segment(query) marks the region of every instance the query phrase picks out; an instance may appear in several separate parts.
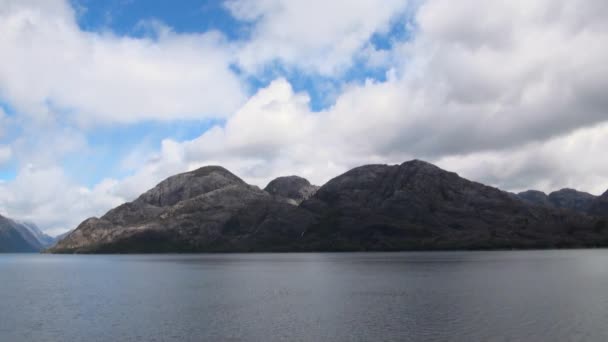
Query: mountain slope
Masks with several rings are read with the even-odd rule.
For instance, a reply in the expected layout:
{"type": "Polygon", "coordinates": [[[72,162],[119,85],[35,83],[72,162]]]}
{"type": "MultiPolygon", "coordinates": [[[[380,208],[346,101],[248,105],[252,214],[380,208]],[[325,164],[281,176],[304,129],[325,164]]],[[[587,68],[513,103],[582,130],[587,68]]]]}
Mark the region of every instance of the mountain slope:
{"type": "Polygon", "coordinates": [[[282,192],[295,183],[302,185],[308,183],[292,178],[287,187],[269,184],[266,192],[250,185],[221,167],[206,167],[169,178],[135,200],[111,210],[100,218],[87,219],[49,251],[67,253],[118,252],[202,252],[394,250],[447,249],[538,248],[600,246],[608,245],[608,228],[602,220],[570,210],[530,204],[507,192],[462,178],[428,163],[416,160],[397,165],[369,165],[356,168],[331,180],[298,206],[284,199],[298,200],[282,192]]]}
{"type": "Polygon", "coordinates": [[[530,204],[538,205],[555,208],[567,209],[583,213],[588,213],[596,198],[596,197],[588,193],[566,188],[553,192],[548,195],[539,191],[531,190],[524,192],[518,194],[518,197],[530,204]]]}
{"type": "Polygon", "coordinates": [[[295,205],[297,205],[313,196],[320,187],[313,185],[306,179],[298,176],[288,176],[286,177],[280,177],[273,180],[268,184],[264,190],[275,197],[276,199],[295,205]]]}
{"type": "Polygon", "coordinates": [[[517,196],[524,201],[529,204],[550,207],[555,207],[551,201],[548,195],[543,192],[535,190],[529,190],[527,191],[518,193],[517,196]]]}
{"type": "Polygon", "coordinates": [[[605,234],[594,231],[594,219],[568,211],[529,205],[506,192],[461,178],[457,174],[445,171],[431,164],[416,160],[398,165],[369,165],[354,169],[330,181],[319,190],[313,198],[303,203],[303,207],[320,215],[320,223],[306,233],[326,236],[321,249],[363,249],[384,250],[412,249],[519,248],[580,246],[608,242],[605,234]]]}
{"type": "Polygon", "coordinates": [[[608,192],[607,190],[604,194],[594,200],[589,209],[589,212],[593,215],[594,215],[602,217],[608,217],[608,192]]]}
{"type": "Polygon", "coordinates": [[[588,193],[582,192],[572,189],[566,189],[568,188],[553,192],[548,196],[550,200],[556,207],[574,210],[580,212],[588,212],[593,202],[595,201],[596,197],[588,193]]]}
{"type": "Polygon", "coordinates": [[[39,227],[35,223],[26,221],[21,221],[23,222],[18,222],[20,226],[24,228],[32,235],[36,238],[38,244],[43,248],[47,248],[53,245],[58,240],[50,236],[41,231],[39,227]]]}
{"type": "Polygon", "coordinates": [[[65,238],[52,248],[50,252],[182,252],[217,251],[284,250],[282,246],[301,234],[305,228],[313,219],[310,214],[297,207],[275,200],[267,193],[254,186],[250,186],[224,168],[212,166],[168,178],[132,202],[124,204],[110,211],[100,218],[87,219],[65,238]]]}
{"type": "Polygon", "coordinates": [[[27,226],[5,217],[0,216],[0,253],[15,253],[34,252],[38,252],[43,249],[43,246],[35,235],[30,230],[27,226]]]}

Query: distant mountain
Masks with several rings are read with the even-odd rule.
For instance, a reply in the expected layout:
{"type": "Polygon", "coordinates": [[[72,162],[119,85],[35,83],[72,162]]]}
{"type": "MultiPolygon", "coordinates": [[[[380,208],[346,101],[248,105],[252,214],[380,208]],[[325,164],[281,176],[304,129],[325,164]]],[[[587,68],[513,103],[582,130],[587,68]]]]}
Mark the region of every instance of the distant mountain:
{"type": "Polygon", "coordinates": [[[597,197],[585,192],[581,192],[573,189],[563,189],[549,194],[549,199],[556,207],[569,209],[581,212],[588,212],[591,206],[597,197]]]}
{"type": "Polygon", "coordinates": [[[447,249],[546,248],[565,247],[608,246],[608,228],[603,220],[586,214],[546,205],[538,205],[498,189],[467,180],[423,161],[414,160],[400,165],[368,165],[353,169],[331,180],[312,194],[309,183],[298,177],[279,178],[268,185],[265,191],[246,183],[223,167],[211,166],[170,177],[135,200],[111,210],[100,218],[87,219],[49,251],[59,253],[211,252],[280,251],[430,250],[447,249]]]}
{"type": "Polygon", "coordinates": [[[291,204],[297,205],[313,196],[319,188],[319,186],[311,185],[309,181],[304,178],[297,176],[288,176],[286,177],[280,177],[273,180],[268,184],[264,190],[275,197],[276,199],[284,201],[291,204]]]}
{"type": "Polygon", "coordinates": [[[518,193],[517,196],[522,200],[529,204],[538,205],[549,207],[553,207],[555,206],[550,200],[548,195],[543,192],[535,190],[529,190],[527,191],[518,193]]]}
{"type": "Polygon", "coordinates": [[[596,197],[588,193],[566,188],[552,193],[548,195],[542,192],[534,190],[530,190],[525,192],[519,193],[518,196],[527,203],[544,206],[558,208],[567,209],[583,213],[588,213],[592,205],[596,199],[596,197]]]}
{"type": "Polygon", "coordinates": [[[18,222],[18,223],[25,228],[35,237],[38,242],[43,248],[47,248],[51,246],[57,242],[57,238],[52,237],[42,232],[39,228],[35,223],[26,221],[18,222]]]}
{"type": "Polygon", "coordinates": [[[594,200],[594,201],[590,207],[589,212],[593,215],[604,217],[608,217],[608,192],[607,190],[604,194],[594,200]]]}
{"type": "Polygon", "coordinates": [[[55,240],[47,235],[41,232],[35,224],[31,223],[26,223],[15,221],[6,217],[0,216],[0,253],[13,252],[38,252],[45,248],[49,247],[53,244],[55,240]]]}

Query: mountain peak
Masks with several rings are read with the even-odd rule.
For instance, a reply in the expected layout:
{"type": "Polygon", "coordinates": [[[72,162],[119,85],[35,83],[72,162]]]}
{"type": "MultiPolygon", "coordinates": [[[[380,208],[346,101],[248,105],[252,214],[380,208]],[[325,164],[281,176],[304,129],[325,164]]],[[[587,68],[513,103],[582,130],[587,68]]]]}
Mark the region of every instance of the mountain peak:
{"type": "Polygon", "coordinates": [[[226,169],[220,166],[205,166],[195,170],[175,175],[164,180],[157,185],[140,196],[135,202],[148,204],[160,207],[172,205],[184,200],[231,185],[246,185],[244,181],[226,169]]]}
{"type": "Polygon", "coordinates": [[[279,177],[273,180],[266,186],[264,190],[274,196],[279,198],[279,199],[291,204],[298,205],[303,201],[312,197],[319,187],[312,185],[307,179],[295,175],[289,176],[279,177]]]}

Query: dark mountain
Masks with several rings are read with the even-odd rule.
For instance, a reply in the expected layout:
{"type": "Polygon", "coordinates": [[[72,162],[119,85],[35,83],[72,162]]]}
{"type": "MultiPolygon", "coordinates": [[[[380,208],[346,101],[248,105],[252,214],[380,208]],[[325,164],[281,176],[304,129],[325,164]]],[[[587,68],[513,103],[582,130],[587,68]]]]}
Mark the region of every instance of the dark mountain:
{"type": "Polygon", "coordinates": [[[548,196],[551,202],[555,207],[569,209],[581,212],[588,212],[596,198],[597,197],[585,192],[581,192],[573,189],[564,189],[557,191],[553,192],[548,196]]]}
{"type": "Polygon", "coordinates": [[[278,179],[267,186],[268,192],[247,184],[222,167],[206,167],[169,178],[133,201],[111,210],[103,217],[87,219],[49,252],[186,252],[289,251],[404,250],[583,247],[608,245],[608,228],[602,220],[570,210],[530,204],[507,192],[467,180],[423,161],[412,161],[397,165],[369,165],[356,168],[331,180],[298,206],[290,204],[285,199],[300,200],[301,190],[310,184],[295,178],[278,179]]]}
{"type": "Polygon", "coordinates": [[[294,243],[313,219],[311,214],[295,206],[274,199],[271,195],[257,187],[249,185],[225,169],[217,166],[210,166],[168,178],[135,200],[111,210],[100,218],[89,218],[49,251],[54,252],[183,252],[216,251],[285,250],[294,243]]]}
{"type": "Polygon", "coordinates": [[[330,181],[320,189],[312,199],[303,203],[303,207],[320,215],[319,224],[308,231],[325,237],[322,249],[363,249],[386,250],[416,249],[514,248],[559,247],[584,245],[608,242],[608,234],[600,234],[593,230],[595,222],[586,216],[567,211],[530,205],[501,190],[466,180],[453,173],[445,171],[431,164],[420,161],[413,161],[398,165],[369,165],[354,169],[330,181]]]}
{"type": "Polygon", "coordinates": [[[286,177],[280,177],[275,179],[268,184],[264,190],[275,197],[276,199],[284,201],[291,204],[297,205],[313,196],[319,188],[319,186],[311,185],[309,181],[304,178],[297,176],[288,176],[286,177]]]}
{"type": "Polygon", "coordinates": [[[517,196],[524,201],[529,204],[550,207],[554,207],[554,204],[550,200],[548,195],[543,192],[535,190],[529,190],[524,192],[518,193],[517,196]]]}
{"type": "Polygon", "coordinates": [[[517,194],[518,197],[529,204],[538,205],[547,207],[567,209],[583,213],[589,213],[589,211],[596,198],[597,197],[588,193],[566,188],[552,193],[548,195],[540,191],[532,190],[527,191],[517,194]]]}
{"type": "Polygon", "coordinates": [[[59,240],[50,236],[41,231],[39,227],[33,222],[24,221],[22,222],[18,222],[21,227],[25,229],[36,238],[38,244],[43,248],[47,248],[51,246],[59,240]]]}
{"type": "Polygon", "coordinates": [[[51,244],[46,244],[47,238],[53,240],[51,238],[41,232],[36,226],[31,223],[21,223],[2,216],[0,216],[0,253],[9,253],[38,252],[47,247],[51,244]]]}
{"type": "Polygon", "coordinates": [[[607,190],[604,194],[594,200],[589,209],[589,212],[593,215],[594,215],[602,217],[608,217],[608,192],[607,190]]]}

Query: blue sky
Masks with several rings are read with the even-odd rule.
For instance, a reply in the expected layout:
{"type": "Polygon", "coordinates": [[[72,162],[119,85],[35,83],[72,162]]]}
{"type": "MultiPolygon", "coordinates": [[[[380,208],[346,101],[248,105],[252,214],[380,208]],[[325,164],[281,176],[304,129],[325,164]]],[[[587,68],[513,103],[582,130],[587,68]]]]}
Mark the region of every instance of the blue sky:
{"type": "Polygon", "coordinates": [[[179,0],[0,0],[0,167],[0,215],[33,221],[52,234],[67,231],[89,216],[100,216],[111,208],[132,199],[170,175],[210,164],[221,164],[250,183],[262,187],[277,176],[298,174],[319,185],[352,167],[372,163],[392,164],[415,158],[426,160],[466,177],[512,191],[539,189],[548,192],[568,186],[600,195],[608,188],[608,161],[600,157],[608,147],[608,103],[603,95],[608,87],[608,45],[607,8],[604,0],[587,0],[584,6],[573,6],[569,0],[550,0],[495,2],[467,0],[378,0],[179,0]]]}
{"type": "MultiPolygon", "coordinates": [[[[103,33],[110,32],[118,36],[147,37],[154,37],[154,34],[141,23],[152,21],[160,21],[179,34],[199,33],[215,30],[220,32],[230,41],[245,41],[251,36],[253,28],[251,23],[235,19],[222,1],[185,0],[181,1],[151,0],[112,0],[104,1],[82,0],[71,0],[71,4],[77,14],[77,23],[83,31],[103,33]]],[[[193,139],[214,125],[222,125],[222,120],[203,120],[180,120],[172,122],[142,122],[134,124],[102,126],[86,133],[86,139],[89,145],[87,151],[80,155],[71,155],[64,158],[63,165],[72,178],[87,186],[93,186],[106,177],[124,177],[135,171],[121,165],[121,160],[133,150],[145,146],[149,150],[158,149],[163,138],[181,141],[193,139]]],[[[295,91],[307,93],[311,98],[310,106],[313,111],[320,111],[332,105],[341,86],[348,83],[361,83],[368,79],[386,81],[387,66],[369,67],[363,61],[355,60],[354,64],[337,76],[329,76],[305,72],[277,61],[267,64],[262,72],[243,76],[252,95],[278,77],[284,77],[289,81],[295,91]]],[[[391,22],[388,31],[375,33],[370,39],[370,43],[379,50],[389,50],[394,42],[406,41],[410,36],[404,24],[407,20],[405,14],[391,22]]],[[[0,179],[9,180],[15,176],[17,165],[5,165],[0,172],[0,179]]],[[[232,65],[233,71],[237,74],[242,73],[237,65],[232,65]]],[[[12,112],[9,105],[5,105],[6,113],[12,112]]]]}

